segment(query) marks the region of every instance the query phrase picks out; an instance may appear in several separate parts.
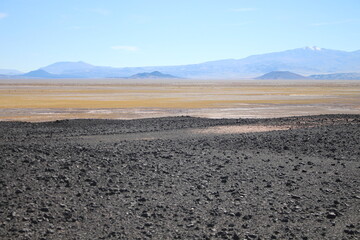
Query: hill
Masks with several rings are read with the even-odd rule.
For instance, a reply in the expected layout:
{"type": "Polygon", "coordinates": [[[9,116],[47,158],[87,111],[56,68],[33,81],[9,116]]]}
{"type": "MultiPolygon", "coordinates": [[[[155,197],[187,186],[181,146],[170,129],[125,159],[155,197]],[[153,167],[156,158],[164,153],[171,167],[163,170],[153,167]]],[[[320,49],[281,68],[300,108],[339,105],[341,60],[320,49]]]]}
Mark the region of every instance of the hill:
{"type": "Polygon", "coordinates": [[[38,69],[38,70],[31,71],[27,73],[20,75],[16,75],[20,77],[31,78],[72,78],[73,76],[61,74],[53,74],[46,71],[42,69],[38,69]]]}
{"type": "Polygon", "coordinates": [[[158,71],[155,71],[151,72],[147,72],[135,74],[127,78],[139,79],[150,78],[179,78],[177,77],[169,74],[165,74],[158,71]]]}
{"type": "Polygon", "coordinates": [[[261,76],[256,78],[257,79],[282,79],[286,80],[286,79],[290,80],[295,79],[307,79],[307,77],[291,72],[287,71],[274,71],[267,73],[261,76]]]}
{"type": "Polygon", "coordinates": [[[54,78],[55,76],[55,75],[41,69],[39,69],[37,70],[31,71],[27,73],[20,75],[21,76],[26,77],[43,78],[54,78]]]}

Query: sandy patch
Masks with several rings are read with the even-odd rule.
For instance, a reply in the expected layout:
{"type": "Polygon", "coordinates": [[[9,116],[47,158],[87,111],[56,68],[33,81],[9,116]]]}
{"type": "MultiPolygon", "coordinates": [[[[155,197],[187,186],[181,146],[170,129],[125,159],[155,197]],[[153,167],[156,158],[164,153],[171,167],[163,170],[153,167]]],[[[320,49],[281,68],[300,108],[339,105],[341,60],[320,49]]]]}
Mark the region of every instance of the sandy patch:
{"type": "Polygon", "coordinates": [[[289,126],[276,126],[256,125],[247,125],[239,126],[233,125],[235,126],[220,126],[212,127],[204,129],[199,129],[191,130],[196,134],[237,134],[241,133],[260,132],[264,132],[282,130],[288,130],[292,128],[289,126]]]}
{"type": "Polygon", "coordinates": [[[123,141],[146,140],[169,139],[179,139],[194,138],[210,136],[218,135],[233,134],[249,133],[256,132],[264,132],[284,130],[288,130],[293,127],[287,126],[282,126],[260,125],[231,125],[229,126],[219,126],[204,128],[186,129],[174,130],[170,130],[153,132],[131,133],[120,134],[102,135],[92,135],[88,136],[74,137],[76,139],[80,139],[85,142],[94,144],[111,142],[118,141],[123,141]]]}

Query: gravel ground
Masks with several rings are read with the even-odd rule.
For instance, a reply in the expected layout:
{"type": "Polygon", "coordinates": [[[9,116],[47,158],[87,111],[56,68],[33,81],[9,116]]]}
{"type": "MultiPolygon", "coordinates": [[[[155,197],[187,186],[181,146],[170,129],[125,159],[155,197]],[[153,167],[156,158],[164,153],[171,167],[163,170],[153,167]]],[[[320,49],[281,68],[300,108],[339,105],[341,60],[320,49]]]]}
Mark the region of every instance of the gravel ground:
{"type": "Polygon", "coordinates": [[[322,115],[317,116],[270,119],[209,119],[181,117],[129,120],[68,120],[42,123],[0,122],[0,239],[324,239],[360,239],[360,115],[322,115]],[[260,132],[232,132],[228,129],[244,129],[260,129],[260,132]],[[209,131],[214,128],[226,127],[227,131],[209,131]],[[275,130],[282,126],[286,126],[286,130],[275,130]]]}

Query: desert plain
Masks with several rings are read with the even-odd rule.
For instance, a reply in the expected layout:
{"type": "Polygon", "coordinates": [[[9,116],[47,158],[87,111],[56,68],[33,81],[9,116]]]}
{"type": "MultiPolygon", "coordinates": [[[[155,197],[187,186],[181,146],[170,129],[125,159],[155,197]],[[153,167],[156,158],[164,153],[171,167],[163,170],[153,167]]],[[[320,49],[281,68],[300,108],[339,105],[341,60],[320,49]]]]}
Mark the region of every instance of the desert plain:
{"type": "Polygon", "coordinates": [[[246,80],[221,82],[184,80],[180,82],[108,79],[101,81],[97,80],[71,80],[8,80],[0,83],[0,239],[250,239],[360,239],[360,81],[255,81],[246,80]]]}
{"type": "Polygon", "coordinates": [[[197,117],[220,118],[254,118],[277,117],[340,113],[360,114],[360,81],[338,81],[310,80],[306,81],[288,80],[228,80],[224,81],[214,80],[166,79],[162,80],[126,79],[60,79],[16,80],[12,79],[0,81],[0,120],[38,121],[86,118],[117,119],[130,119],[156,117],[185,115],[197,117]]]}

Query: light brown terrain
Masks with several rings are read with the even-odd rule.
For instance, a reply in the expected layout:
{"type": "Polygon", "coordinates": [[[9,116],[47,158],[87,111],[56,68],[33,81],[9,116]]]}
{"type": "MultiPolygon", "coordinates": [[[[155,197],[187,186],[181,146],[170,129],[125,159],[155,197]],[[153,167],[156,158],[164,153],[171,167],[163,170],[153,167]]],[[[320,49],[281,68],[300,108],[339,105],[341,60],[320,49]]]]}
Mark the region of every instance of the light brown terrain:
{"type": "Polygon", "coordinates": [[[184,80],[135,80],[113,79],[99,79],[87,80],[83,79],[41,80],[16,80],[12,79],[0,81],[0,120],[13,121],[48,121],[62,119],[87,118],[112,119],[129,119],[184,115],[213,118],[253,118],[297,116],[320,114],[337,114],[341,113],[354,114],[360,114],[360,81],[309,81],[279,80],[275,81],[241,80],[224,81],[184,80]]]}

